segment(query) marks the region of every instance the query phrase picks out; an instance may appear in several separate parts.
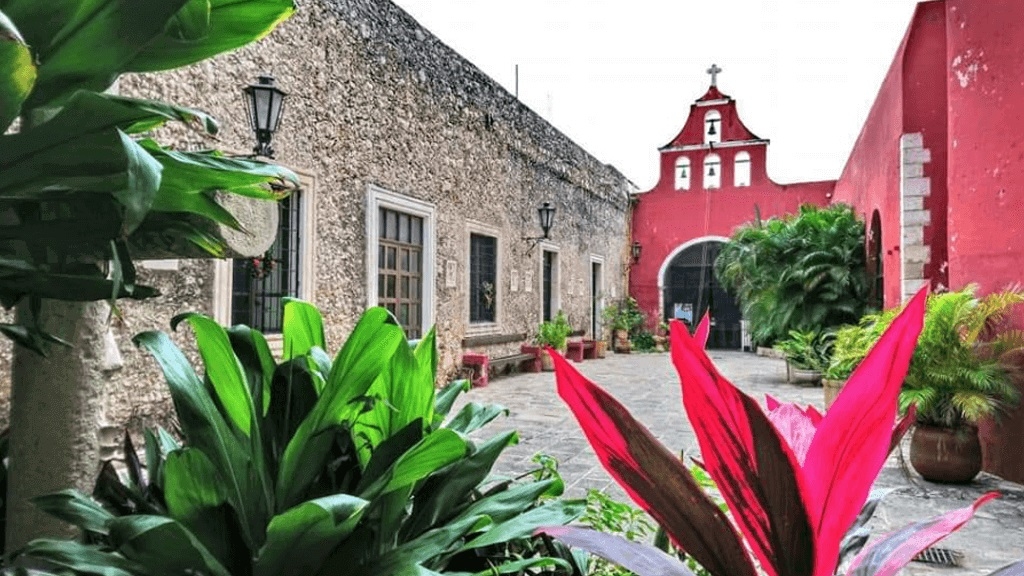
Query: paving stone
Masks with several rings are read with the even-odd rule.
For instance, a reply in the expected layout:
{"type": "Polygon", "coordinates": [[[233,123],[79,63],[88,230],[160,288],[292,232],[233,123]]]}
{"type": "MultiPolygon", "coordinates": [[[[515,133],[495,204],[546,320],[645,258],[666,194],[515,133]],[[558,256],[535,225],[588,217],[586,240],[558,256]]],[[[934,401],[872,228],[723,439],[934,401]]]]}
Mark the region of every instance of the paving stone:
{"type": "MultiPolygon", "coordinates": [[[[898,488],[882,504],[871,524],[873,535],[882,534],[933,515],[966,506],[989,490],[999,490],[1003,497],[986,505],[966,527],[938,545],[965,552],[963,568],[941,568],[913,562],[903,573],[913,576],[933,575],[964,576],[984,575],[1024,555],[1024,487],[985,474],[968,486],[944,486],[928,483],[909,470],[904,470],[895,454],[883,469],[875,486],[898,488]]],[[[625,500],[626,496],[601,467],[570,412],[557,397],[552,373],[514,375],[493,381],[487,388],[471,390],[459,402],[497,402],[509,408],[510,416],[483,429],[476,436],[484,438],[511,427],[520,431],[521,443],[507,450],[495,467],[498,473],[515,476],[533,468],[532,455],[541,452],[556,457],[570,497],[583,497],[590,488],[602,489],[615,498],[625,500]]],[[[688,456],[697,456],[697,443],[682,408],[678,378],[667,353],[651,354],[610,355],[604,360],[589,360],[575,366],[587,377],[606,388],[673,451],[685,451],[688,456]]],[[[710,355],[721,373],[761,402],[767,393],[782,401],[823,406],[822,388],[802,388],[787,383],[784,362],[747,353],[711,351],[710,355]]]]}

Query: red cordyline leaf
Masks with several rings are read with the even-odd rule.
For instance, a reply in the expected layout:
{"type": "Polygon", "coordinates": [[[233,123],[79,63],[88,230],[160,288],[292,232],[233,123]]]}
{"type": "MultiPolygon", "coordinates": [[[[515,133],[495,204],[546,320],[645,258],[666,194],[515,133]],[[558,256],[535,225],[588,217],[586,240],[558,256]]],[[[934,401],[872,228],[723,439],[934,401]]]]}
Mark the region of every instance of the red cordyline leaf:
{"type": "Polygon", "coordinates": [[[974,514],[980,506],[1000,495],[996,492],[989,492],[978,499],[972,505],[926,520],[909,525],[874,542],[862,551],[852,562],[846,576],[893,576],[923,550],[962,527],[974,514]]]}
{"type": "Polygon", "coordinates": [[[708,337],[709,339],[710,327],[710,317],[708,312],[702,318],[694,334],[694,339],[702,349],[706,348],[708,337]]]}
{"type": "Polygon", "coordinates": [[[804,502],[816,534],[816,576],[831,576],[834,572],[842,539],[860,511],[889,453],[898,396],[922,327],[927,289],[922,289],[910,302],[853,373],[822,421],[808,451],[803,468],[806,490],[804,502]]]}
{"type": "Polygon", "coordinates": [[[796,457],[754,400],[741,392],[720,375],[700,343],[689,335],[680,323],[672,322],[671,354],[682,383],[684,407],[696,434],[707,471],[715,481],[747,543],[764,570],[771,576],[809,576],[813,571],[814,535],[801,498],[804,491],[796,457]]]}
{"type": "Polygon", "coordinates": [[[549,350],[555,364],[558,393],[574,414],[602,464],[638,505],[650,514],[665,529],[675,544],[689,554],[714,576],[755,576],[756,572],[744,550],[742,541],[725,516],[696,483],[680,459],[670,452],[613,397],[583,376],[560,355],[549,350]]]}

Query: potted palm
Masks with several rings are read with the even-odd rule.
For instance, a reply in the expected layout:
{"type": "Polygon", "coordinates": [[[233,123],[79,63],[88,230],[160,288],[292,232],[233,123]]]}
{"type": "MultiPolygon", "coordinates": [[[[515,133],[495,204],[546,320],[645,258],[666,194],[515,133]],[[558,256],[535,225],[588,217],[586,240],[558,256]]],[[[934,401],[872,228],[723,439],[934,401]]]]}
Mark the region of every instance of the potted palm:
{"type": "Polygon", "coordinates": [[[830,356],[822,374],[822,381],[824,392],[825,409],[829,408],[835,400],[853,371],[865,357],[884,330],[879,322],[880,314],[871,314],[866,316],[856,325],[844,326],[835,331],[835,335],[832,343],[830,356]]]}
{"type": "MultiPolygon", "coordinates": [[[[568,337],[572,330],[564,313],[560,310],[553,320],[543,322],[539,325],[538,330],[535,340],[538,346],[543,347],[550,347],[564,354],[566,351],[568,337]]],[[[545,371],[554,371],[554,365],[550,355],[544,353],[540,354],[542,369],[545,371]]]]}
{"type": "Polygon", "coordinates": [[[1006,330],[1002,320],[1013,306],[1024,301],[1024,292],[1009,290],[982,297],[976,296],[976,285],[959,291],[931,296],[928,301],[923,331],[900,395],[900,409],[906,411],[912,404],[917,406],[916,427],[911,439],[910,457],[912,466],[927,480],[946,483],[964,483],[972,481],[982,468],[982,453],[976,427],[980,421],[995,417],[1018,401],[1018,393],[1013,384],[1014,371],[1002,359],[1007,352],[1024,347],[1024,336],[1020,331],[1006,330]]]}
{"type": "Polygon", "coordinates": [[[631,349],[630,339],[646,322],[646,317],[634,298],[628,297],[606,307],[602,313],[605,323],[613,330],[613,349],[619,353],[628,353],[631,349]]]}
{"type": "Polygon", "coordinates": [[[832,339],[831,333],[823,333],[816,331],[807,331],[791,330],[788,338],[778,343],[776,347],[784,352],[789,366],[790,380],[795,383],[808,386],[814,386],[820,384],[822,377],[822,372],[826,366],[832,339]]]}

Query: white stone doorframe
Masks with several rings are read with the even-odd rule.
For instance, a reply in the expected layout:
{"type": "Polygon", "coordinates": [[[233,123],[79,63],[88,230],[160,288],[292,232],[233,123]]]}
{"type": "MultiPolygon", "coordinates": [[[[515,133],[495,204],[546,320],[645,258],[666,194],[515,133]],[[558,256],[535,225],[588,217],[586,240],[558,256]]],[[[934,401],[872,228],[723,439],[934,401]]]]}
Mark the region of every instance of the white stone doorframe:
{"type": "Polygon", "coordinates": [[[930,211],[925,206],[925,200],[930,194],[930,178],[924,175],[924,165],[931,161],[930,150],[924,147],[922,133],[911,133],[901,136],[900,218],[901,242],[900,251],[901,297],[904,302],[908,300],[929,282],[925,270],[930,262],[931,252],[924,239],[924,229],[932,222],[930,211]]]}
{"type": "Polygon", "coordinates": [[[668,269],[672,261],[681,253],[688,248],[707,242],[712,242],[727,243],[729,238],[721,236],[709,235],[686,241],[673,250],[663,261],[659,270],[658,277],[658,295],[659,304],[658,311],[659,319],[664,312],[665,308],[664,296],[665,290],[665,278],[668,269]]]}

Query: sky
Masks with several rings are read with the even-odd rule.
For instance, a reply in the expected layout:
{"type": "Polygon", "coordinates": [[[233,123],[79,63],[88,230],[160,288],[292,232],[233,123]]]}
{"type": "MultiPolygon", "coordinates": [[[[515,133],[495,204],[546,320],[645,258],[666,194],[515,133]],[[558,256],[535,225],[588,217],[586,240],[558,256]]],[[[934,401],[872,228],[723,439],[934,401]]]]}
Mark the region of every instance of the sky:
{"type": "Polygon", "coordinates": [[[740,118],[758,137],[770,139],[768,175],[780,183],[838,178],[908,26],[917,0],[516,0],[394,0],[426,28],[514,94],[516,64],[519,67],[519,99],[600,160],[615,166],[644,191],[657,184],[658,148],[669,142],[683,126],[691,104],[707,90],[711,79],[705,72],[713,62],[724,70],[719,77],[719,88],[737,100],[740,118]]]}

